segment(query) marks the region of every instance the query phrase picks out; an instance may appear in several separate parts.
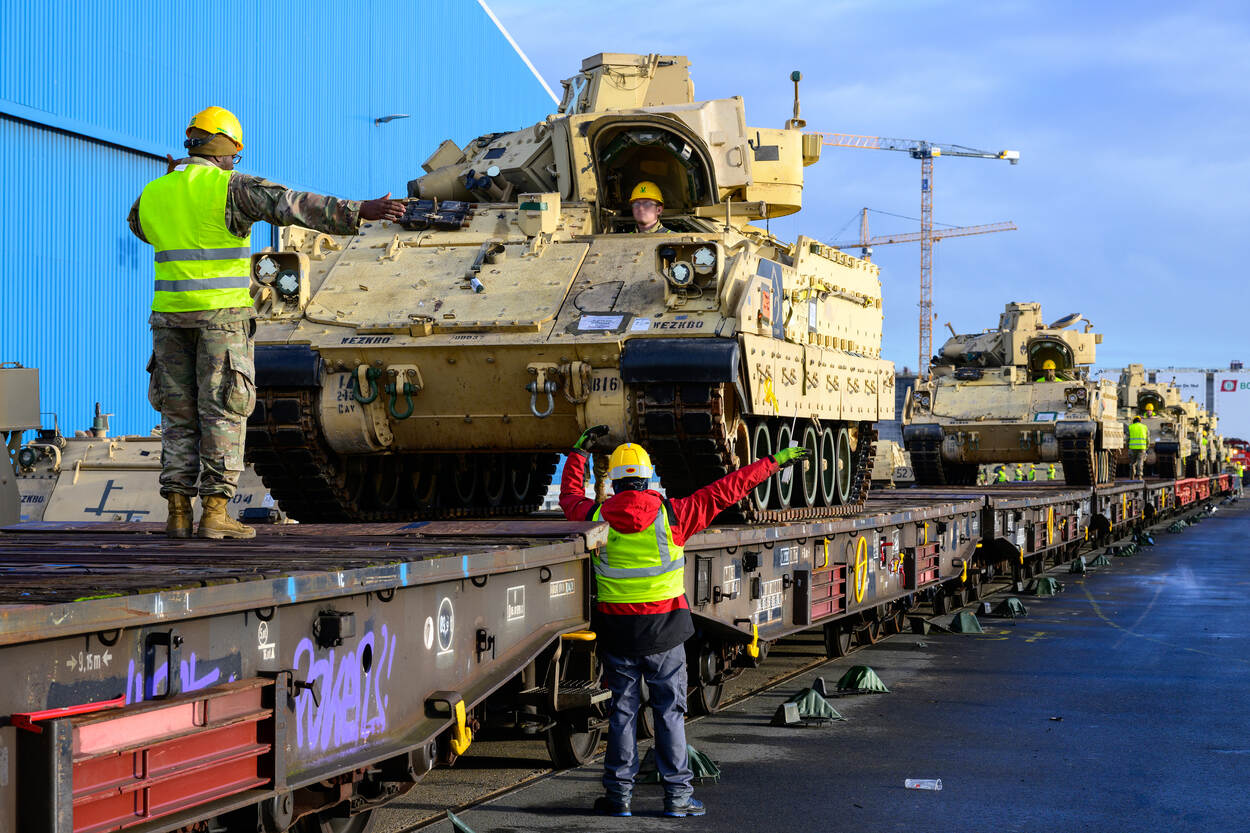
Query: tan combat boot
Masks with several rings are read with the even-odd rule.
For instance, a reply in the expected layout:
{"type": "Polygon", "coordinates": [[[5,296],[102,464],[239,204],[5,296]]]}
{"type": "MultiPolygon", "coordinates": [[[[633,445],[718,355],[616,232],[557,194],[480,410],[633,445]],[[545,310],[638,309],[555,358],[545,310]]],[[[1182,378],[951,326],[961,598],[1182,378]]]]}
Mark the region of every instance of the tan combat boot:
{"type": "Polygon", "coordinates": [[[167,496],[168,506],[166,532],[168,538],[186,539],[192,537],[192,509],[190,497],[182,494],[172,493],[167,496]]]}
{"type": "Polygon", "coordinates": [[[254,538],[256,534],[255,529],[240,523],[229,516],[227,512],[228,498],[221,495],[202,496],[203,509],[196,537],[215,539],[231,538],[238,539],[254,538]]]}

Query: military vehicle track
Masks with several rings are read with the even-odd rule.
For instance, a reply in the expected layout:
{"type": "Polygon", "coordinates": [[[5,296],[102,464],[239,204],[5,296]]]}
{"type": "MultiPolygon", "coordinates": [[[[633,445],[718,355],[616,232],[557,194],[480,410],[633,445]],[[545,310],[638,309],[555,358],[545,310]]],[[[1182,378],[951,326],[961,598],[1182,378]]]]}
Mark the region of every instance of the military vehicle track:
{"type": "Polygon", "coordinates": [[[923,439],[914,442],[906,448],[911,458],[915,482],[919,485],[951,485],[955,486],[976,485],[978,464],[957,464],[943,463],[940,454],[940,441],[923,439]]]}
{"type": "Polygon", "coordinates": [[[538,509],[554,474],[558,455],[552,453],[361,455],[349,458],[337,454],[324,443],[316,415],[317,391],[310,388],[259,388],[256,407],[248,422],[247,457],[288,516],[304,522],[350,522],[400,520],[423,520],[527,514],[538,509]]]}
{"type": "MultiPolygon", "coordinates": [[[[725,414],[726,385],[702,383],[652,383],[633,391],[639,441],[648,449],[667,495],[680,498],[750,462],[737,457],[725,414]]],[[[721,522],[775,523],[845,516],[861,511],[868,494],[876,437],[875,427],[866,422],[855,427],[859,440],[855,449],[848,501],[835,505],[803,505],[801,475],[797,470],[790,485],[791,505],[782,505],[775,497],[781,484],[775,476],[768,491],[772,499],[763,506],[757,492],[720,516],[721,522]]],[[[804,430],[815,425],[811,420],[795,420],[796,442],[802,442],[804,430]]],[[[847,426],[843,423],[821,421],[821,429],[834,430],[847,426]]],[[[819,472],[822,454],[815,454],[810,465],[819,472]]],[[[769,417],[778,425],[789,426],[793,420],[769,417]]],[[[761,418],[747,418],[752,429],[760,426],[761,418]]]]}

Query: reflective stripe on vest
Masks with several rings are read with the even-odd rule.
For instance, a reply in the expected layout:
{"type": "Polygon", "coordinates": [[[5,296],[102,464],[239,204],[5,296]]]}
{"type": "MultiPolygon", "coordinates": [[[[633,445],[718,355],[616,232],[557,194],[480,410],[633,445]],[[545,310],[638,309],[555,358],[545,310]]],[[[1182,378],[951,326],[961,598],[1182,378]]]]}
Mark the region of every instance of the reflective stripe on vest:
{"type": "Polygon", "coordinates": [[[1143,451],[1147,449],[1149,444],[1148,433],[1148,428],[1142,423],[1138,422],[1129,424],[1128,433],[1128,449],[1134,451],[1143,451]]]}
{"type": "MultiPolygon", "coordinates": [[[[661,504],[654,522],[648,527],[635,533],[621,533],[610,527],[606,547],[592,557],[592,562],[597,581],[599,601],[613,603],[638,603],[668,600],[684,594],[684,549],[674,541],[665,506],[661,504]]],[[[602,506],[590,518],[594,521],[601,520],[602,506]]]]}
{"type": "Polygon", "coordinates": [[[159,312],[184,312],[253,306],[249,291],[250,239],[232,234],[225,223],[225,208],[231,172],[207,165],[185,164],[146,185],[141,195],[139,208],[140,222],[145,235],[154,248],[155,277],[152,310],[159,312]]]}

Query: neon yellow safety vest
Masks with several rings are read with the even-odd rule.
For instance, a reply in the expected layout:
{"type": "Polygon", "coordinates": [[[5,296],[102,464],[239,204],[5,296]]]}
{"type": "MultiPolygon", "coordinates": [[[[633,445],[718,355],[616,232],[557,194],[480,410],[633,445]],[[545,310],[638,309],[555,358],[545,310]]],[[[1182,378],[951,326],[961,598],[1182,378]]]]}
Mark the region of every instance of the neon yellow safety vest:
{"type": "MultiPolygon", "coordinates": [[[[609,530],[606,548],[592,556],[593,569],[596,576],[599,601],[611,603],[638,603],[662,601],[684,595],[684,549],[674,541],[665,506],[661,505],[652,525],[636,533],[620,533],[613,529],[609,530]]],[[[602,506],[591,516],[593,521],[601,520],[602,506]]]]}
{"type": "Polygon", "coordinates": [[[1138,422],[1130,424],[1128,428],[1128,448],[1132,451],[1145,451],[1149,446],[1148,430],[1145,424],[1138,422]]]}
{"type": "Polygon", "coordinates": [[[144,234],[155,249],[155,283],[152,310],[158,312],[187,312],[253,306],[249,291],[250,239],[232,234],[225,223],[225,207],[231,172],[207,165],[185,164],[148,184],[140,197],[139,216],[144,234]]]}
{"type": "Polygon", "coordinates": [[[1002,483],[1007,481],[1007,475],[1006,471],[1000,468],[997,472],[996,478],[996,482],[1002,483]]]}

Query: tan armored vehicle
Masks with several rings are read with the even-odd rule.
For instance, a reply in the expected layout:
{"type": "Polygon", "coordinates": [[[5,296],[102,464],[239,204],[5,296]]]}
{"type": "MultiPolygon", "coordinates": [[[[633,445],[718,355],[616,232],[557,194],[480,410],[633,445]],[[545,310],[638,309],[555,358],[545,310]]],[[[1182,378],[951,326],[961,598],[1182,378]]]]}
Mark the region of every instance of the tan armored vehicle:
{"type": "Polygon", "coordinates": [[[909,456],[900,444],[891,440],[878,440],[871,473],[872,488],[893,487],[914,482],[914,477],[909,456]]]}
{"type": "MultiPolygon", "coordinates": [[[[1147,383],[1143,364],[1131,364],[1121,372],[1118,386],[1119,414],[1127,435],[1127,427],[1134,417],[1140,417],[1148,432],[1149,442],[1144,465],[1145,476],[1173,479],[1183,476],[1185,461],[1191,453],[1189,440],[1186,434],[1187,418],[1179,389],[1174,385],[1161,382],[1147,383]]],[[[1126,440],[1125,446],[1115,453],[1116,472],[1118,477],[1129,477],[1131,468],[1131,459],[1126,440]]]]}
{"type": "Polygon", "coordinates": [[[1219,449],[1220,441],[1217,433],[1218,417],[1195,403],[1196,411],[1190,435],[1193,450],[1192,461],[1186,468],[1185,473],[1186,477],[1197,477],[1215,474],[1219,469],[1219,449]]]}
{"type": "Polygon", "coordinates": [[[25,368],[16,363],[0,363],[0,436],[3,440],[6,453],[4,462],[0,463],[0,526],[6,526],[19,522],[21,511],[20,495],[15,468],[15,460],[24,431],[40,427],[38,369],[25,368]]]}
{"type": "MultiPolygon", "coordinates": [[[[101,414],[98,403],[92,428],[67,438],[56,427],[42,430],[16,453],[18,486],[21,494],[21,521],[74,521],[165,522],[168,502],[159,493],[161,442],[160,436],[108,436],[108,414],[101,414]]],[[[282,521],[284,517],[258,476],[249,465],[241,475],[237,491],[229,506],[229,513],[237,519],[266,523],[282,521]]]]}
{"type": "Polygon", "coordinates": [[[1125,444],[1124,428],[1118,420],[1116,383],[1088,378],[1100,337],[1088,322],[1082,330],[1069,329],[1082,319],[1075,313],[1046,326],[1038,303],[1008,303],[997,328],[974,334],[953,334],[933,359],[928,380],[918,380],[905,405],[903,434],[918,484],[973,484],[981,463],[1061,463],[1066,483],[1078,486],[1111,480],[1111,454],[1125,444]]]}
{"type": "Polygon", "coordinates": [[[559,112],[521,131],[486,134],[462,148],[447,140],[424,162],[425,175],[409,183],[409,204],[401,223],[367,223],[354,238],[287,230],[280,251],[255,256],[258,406],[249,424],[248,455],[286,510],[296,518],[321,521],[523,513],[541,504],[559,454],[587,425],[608,424],[612,441],[637,440],[649,449],[668,495],[682,496],[733,468],[797,441],[816,450],[818,459],[799,476],[763,484],[739,515],[752,521],[835,515],[862,501],[868,486],[875,421],[893,414],[893,366],[880,358],[882,313],[878,268],[805,236],[784,243],[753,223],[795,213],[801,208],[804,167],[819,160],[820,136],[803,133],[795,94],[795,117],[780,128],[748,127],[741,98],[697,101],[684,56],[600,54],[567,82],[559,112]],[[663,194],[665,234],[636,234],[627,199],[641,181],[655,183],[663,194]]]}

